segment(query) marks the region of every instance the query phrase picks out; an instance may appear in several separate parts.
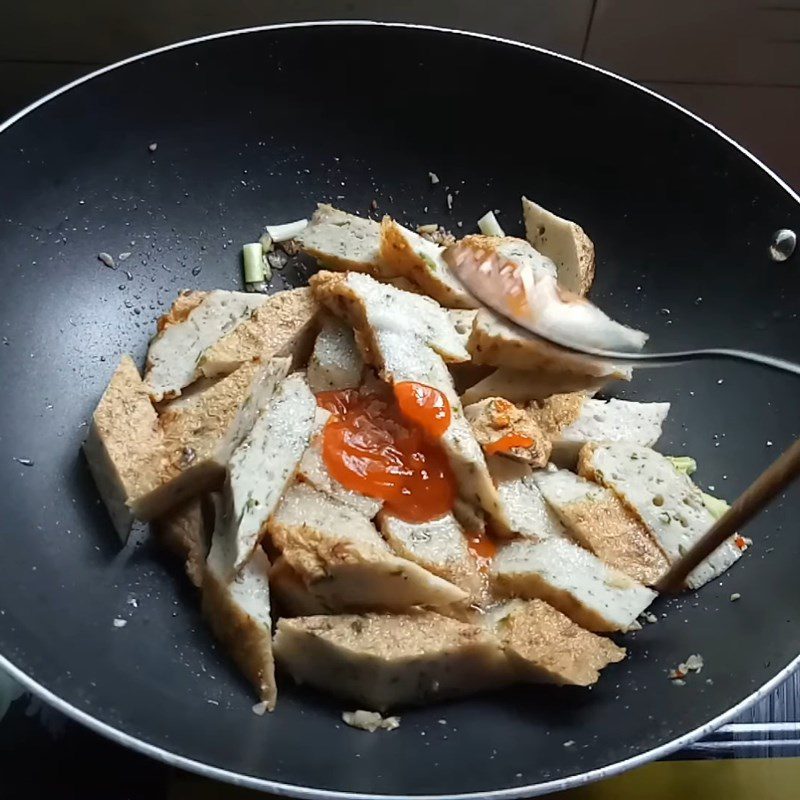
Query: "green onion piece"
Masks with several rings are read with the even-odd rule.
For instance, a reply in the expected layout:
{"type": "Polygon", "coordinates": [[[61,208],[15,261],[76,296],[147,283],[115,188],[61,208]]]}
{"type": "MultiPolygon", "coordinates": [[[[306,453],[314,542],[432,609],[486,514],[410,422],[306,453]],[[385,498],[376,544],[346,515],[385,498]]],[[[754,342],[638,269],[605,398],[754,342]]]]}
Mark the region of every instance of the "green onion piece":
{"type": "Polygon", "coordinates": [[[244,272],[244,280],[246,284],[261,282],[266,280],[266,271],[263,256],[263,250],[260,242],[245,244],[242,249],[244,272]]]}
{"type": "Polygon", "coordinates": [[[266,225],[266,232],[271,238],[273,242],[278,243],[292,239],[299,235],[308,225],[308,219],[302,219],[296,221],[278,225],[266,225]]]}
{"type": "Polygon", "coordinates": [[[676,470],[688,476],[690,476],[696,472],[697,468],[697,463],[692,457],[686,456],[667,456],[668,460],[671,461],[676,470]]]}
{"type": "Polygon", "coordinates": [[[493,212],[491,210],[479,219],[477,225],[482,234],[487,236],[504,237],[505,233],[499,224],[493,212]]]}
{"type": "Polygon", "coordinates": [[[721,517],[730,509],[730,505],[726,501],[712,496],[704,492],[701,492],[702,498],[705,506],[715,519],[719,519],[721,517]]]}
{"type": "Polygon", "coordinates": [[[418,252],[419,255],[423,260],[431,272],[437,272],[438,266],[435,260],[430,256],[422,252],[418,252]]]}

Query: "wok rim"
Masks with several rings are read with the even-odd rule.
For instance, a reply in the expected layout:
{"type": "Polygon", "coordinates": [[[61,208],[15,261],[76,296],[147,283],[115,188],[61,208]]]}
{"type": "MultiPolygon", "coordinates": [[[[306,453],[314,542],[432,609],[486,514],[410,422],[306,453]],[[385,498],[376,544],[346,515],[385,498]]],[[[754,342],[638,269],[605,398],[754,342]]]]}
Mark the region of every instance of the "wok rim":
{"type": "MultiPolygon", "coordinates": [[[[27,690],[80,724],[116,743],[166,764],[215,780],[237,786],[304,800],[397,800],[401,797],[410,797],[414,800],[515,800],[570,789],[615,776],[665,757],[704,737],[743,712],[770,693],[800,667],[800,654],[762,686],[726,711],[702,725],[662,745],[606,766],[558,779],[511,788],[455,794],[398,795],[351,792],[301,786],[236,772],[204,763],[149,743],[99,719],[67,702],[29,676],[0,653],[0,666],[27,690]]],[[[333,27],[338,26],[393,28],[428,31],[457,35],[518,47],[540,53],[604,75],[652,97],[671,107],[704,126],[732,146],[762,170],[800,204],[800,196],[776,173],[742,145],[701,117],[661,94],[617,73],[542,47],[494,35],[424,24],[353,19],[290,22],[248,27],[198,36],[152,49],[102,67],[61,86],[21,109],[0,124],[0,134],[41,106],[74,88],[95,78],[132,63],[172,50],[219,39],[272,30],[333,27]]]]}

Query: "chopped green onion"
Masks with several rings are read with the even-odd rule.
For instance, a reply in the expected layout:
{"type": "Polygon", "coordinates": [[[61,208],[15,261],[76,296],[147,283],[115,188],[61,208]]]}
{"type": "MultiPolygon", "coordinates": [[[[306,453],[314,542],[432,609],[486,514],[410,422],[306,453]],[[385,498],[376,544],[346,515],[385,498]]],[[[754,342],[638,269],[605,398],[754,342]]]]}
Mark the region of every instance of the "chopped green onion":
{"type": "Polygon", "coordinates": [[[504,237],[505,233],[499,224],[493,212],[491,210],[479,219],[477,225],[482,234],[487,236],[504,237]]]}
{"type": "Polygon", "coordinates": [[[692,457],[686,456],[667,456],[668,460],[671,462],[677,471],[689,476],[695,473],[697,469],[697,463],[692,457]]]}
{"type": "Polygon", "coordinates": [[[435,273],[438,269],[438,266],[435,260],[430,256],[422,252],[419,252],[419,256],[423,259],[430,271],[435,273]]]}
{"type": "Polygon", "coordinates": [[[277,243],[289,240],[294,238],[302,232],[308,224],[308,219],[302,219],[296,221],[278,225],[266,225],[266,231],[272,241],[277,243]]]}
{"type": "Polygon", "coordinates": [[[719,519],[729,510],[730,506],[726,501],[712,496],[704,492],[700,492],[705,506],[715,519],[719,519]]]}
{"type": "Polygon", "coordinates": [[[273,242],[271,237],[268,233],[264,233],[259,239],[262,249],[265,254],[271,251],[273,246],[273,242]]]}
{"type": "Polygon", "coordinates": [[[244,269],[244,279],[246,284],[261,282],[266,281],[266,270],[263,257],[263,250],[260,242],[245,244],[242,249],[244,269]]]}

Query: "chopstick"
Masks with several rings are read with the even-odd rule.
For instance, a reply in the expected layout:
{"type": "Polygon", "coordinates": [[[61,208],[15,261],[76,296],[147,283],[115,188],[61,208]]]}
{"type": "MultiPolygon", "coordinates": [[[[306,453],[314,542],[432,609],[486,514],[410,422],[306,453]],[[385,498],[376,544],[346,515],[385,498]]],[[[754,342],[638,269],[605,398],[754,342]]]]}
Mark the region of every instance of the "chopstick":
{"type": "Polygon", "coordinates": [[[661,592],[677,591],[681,589],[688,574],[728,538],[742,528],[767,506],[775,497],[792,483],[800,474],[800,439],[796,441],[747,488],[720,519],[681,557],[675,562],[655,587],[661,592]]]}

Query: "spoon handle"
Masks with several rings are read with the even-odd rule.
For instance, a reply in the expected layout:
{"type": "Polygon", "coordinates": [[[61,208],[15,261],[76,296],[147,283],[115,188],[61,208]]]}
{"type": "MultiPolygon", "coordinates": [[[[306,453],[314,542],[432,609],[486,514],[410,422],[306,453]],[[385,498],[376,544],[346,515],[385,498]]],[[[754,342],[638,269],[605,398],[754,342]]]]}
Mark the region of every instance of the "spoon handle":
{"type": "Polygon", "coordinates": [[[726,513],[680,558],[671,567],[660,581],[657,587],[660,592],[675,591],[681,589],[688,574],[728,538],[742,528],[800,475],[800,439],[798,439],[745,490],[726,513]]]}

